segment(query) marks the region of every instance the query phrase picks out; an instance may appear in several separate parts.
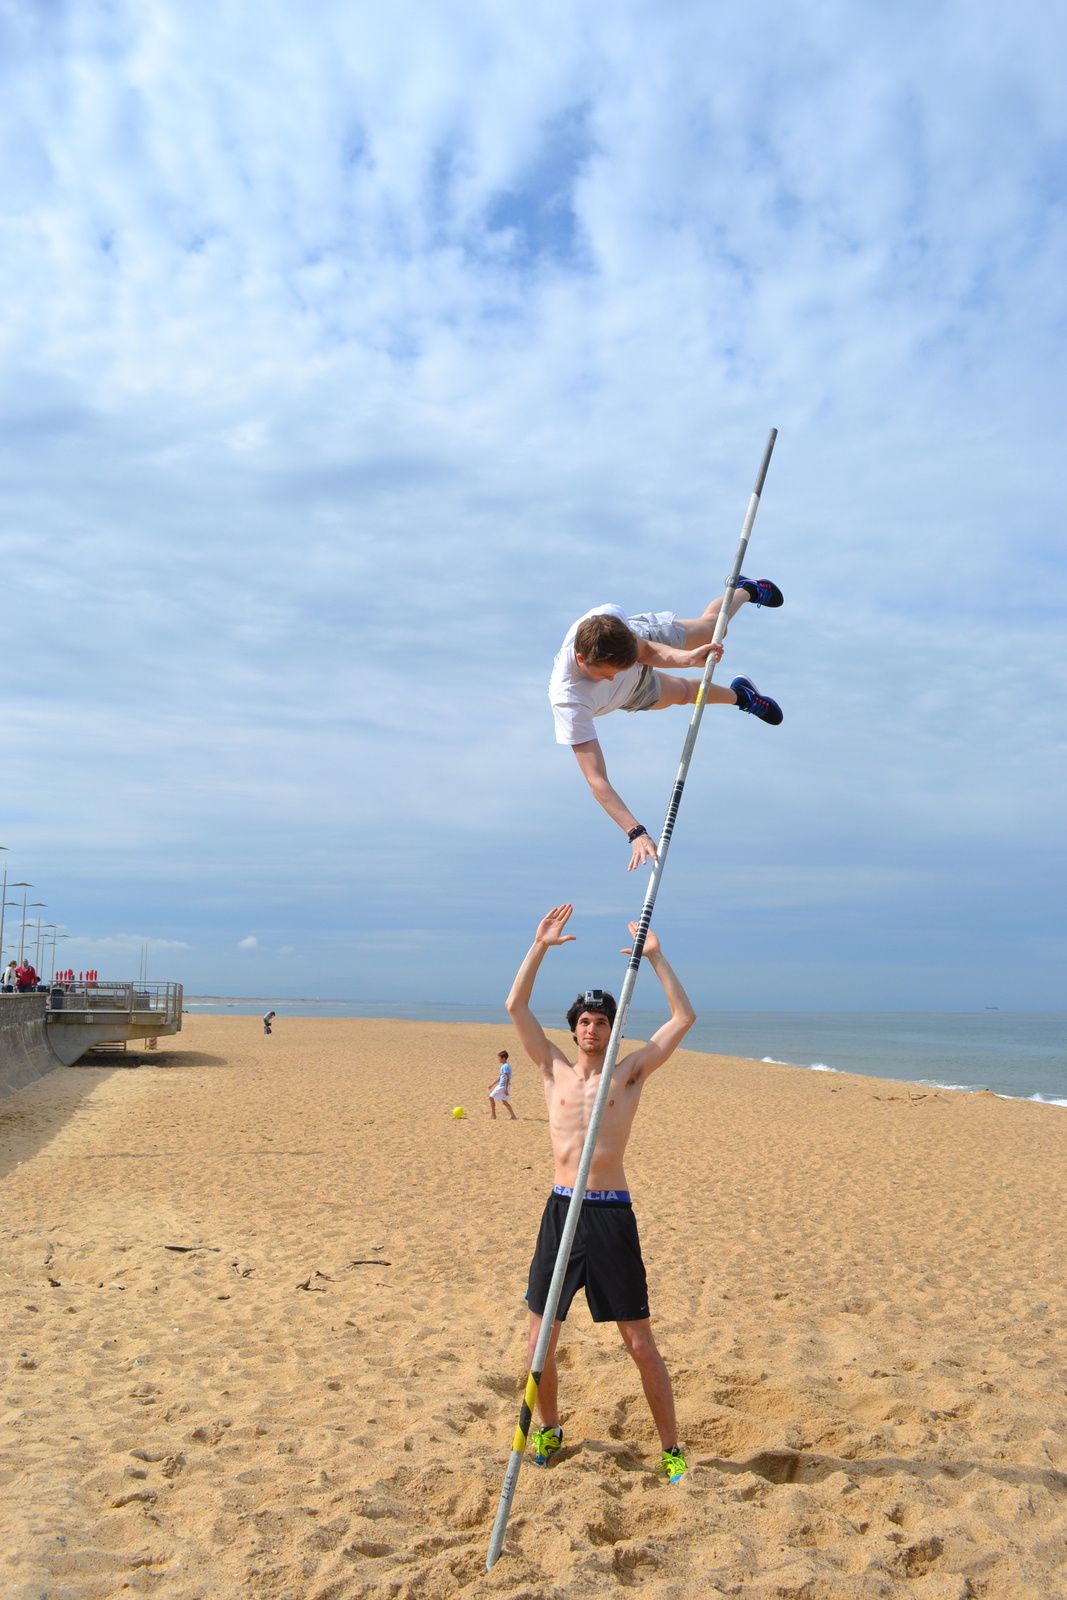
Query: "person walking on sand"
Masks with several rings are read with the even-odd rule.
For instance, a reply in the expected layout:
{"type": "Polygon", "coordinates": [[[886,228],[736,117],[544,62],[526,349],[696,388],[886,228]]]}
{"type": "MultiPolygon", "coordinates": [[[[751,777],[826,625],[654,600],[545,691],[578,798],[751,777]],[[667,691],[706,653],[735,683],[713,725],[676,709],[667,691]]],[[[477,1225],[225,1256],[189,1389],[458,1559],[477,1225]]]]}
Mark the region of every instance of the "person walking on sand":
{"type": "MultiPolygon", "coordinates": [[[[601,605],[583,615],[569,630],[554,661],[548,689],[557,744],[570,746],[595,799],[626,835],[632,850],[628,871],[657,859],[656,845],[611,784],[593,720],[617,709],[634,712],[694,704],[701,679],[676,677],[659,669],[704,667],[710,654],[721,661],[722,647],[711,642],[724,597],[717,598],[696,619],[680,620],[671,611],[628,615],[617,605],[601,605]]],[[[737,676],[728,687],[711,683],[706,694],[707,704],[729,704],[774,726],[782,722],[783,714],[777,702],[761,694],[749,678],[737,676]]],[[[774,609],[784,604],[781,590],[768,579],[752,580],[738,577],[729,619],[746,603],[774,609]]]]}
{"type": "MultiPolygon", "coordinates": [[[[558,1375],[555,1352],[562,1326],[577,1289],[584,1288],[593,1322],[615,1321],[626,1349],[635,1362],[662,1447],[660,1469],[672,1484],[689,1470],[679,1442],[671,1381],[652,1332],[646,1276],[623,1161],[628,1140],[647,1078],[668,1061],[694,1023],[696,1016],[681,984],[663,954],[657,936],[649,930],[643,952],[663,988],[671,1014],[650,1039],[617,1062],[593,1157],[537,1398],[541,1426],[530,1435],[535,1462],[544,1467],[562,1447],[563,1433],[558,1405],[558,1375]]],[[[530,1268],[526,1298],[530,1314],[529,1353],[533,1359],[564,1223],[600,1082],[616,1010],[614,997],[599,990],[586,990],[567,1011],[567,1021],[577,1048],[574,1062],[549,1040],[529,1007],[535,980],[548,949],[574,941],[564,931],[574,908],[568,903],[551,909],[538,925],[533,942],[518,971],[506,1004],[526,1053],[542,1071],[554,1165],[554,1185],[545,1208],[530,1268]]]]}
{"type": "Polygon", "coordinates": [[[517,1119],[510,1101],[510,1091],[512,1072],[508,1050],[498,1051],[499,1072],[498,1078],[489,1084],[489,1113],[492,1119],[496,1121],[496,1103],[498,1102],[505,1106],[512,1121],[517,1119]]]}
{"type": "Polygon", "coordinates": [[[268,1036],[272,1034],[272,1024],[276,1014],[274,1010],[270,1010],[262,1018],[264,1034],[268,1036]]]}

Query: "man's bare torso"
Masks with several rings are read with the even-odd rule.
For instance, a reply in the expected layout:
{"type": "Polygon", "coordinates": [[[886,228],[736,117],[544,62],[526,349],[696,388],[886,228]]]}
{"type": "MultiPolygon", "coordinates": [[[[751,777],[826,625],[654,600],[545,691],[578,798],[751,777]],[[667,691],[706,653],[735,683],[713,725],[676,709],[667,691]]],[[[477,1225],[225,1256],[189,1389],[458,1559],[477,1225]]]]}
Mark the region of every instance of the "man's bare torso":
{"type": "MultiPolygon", "coordinates": [[[[602,1076],[600,1065],[590,1072],[588,1060],[574,1067],[557,1051],[550,1066],[544,1070],[544,1085],[555,1168],[554,1184],[573,1187],[602,1076]]],[[[601,1122],[587,1183],[589,1189],[626,1189],[624,1154],[644,1084],[645,1074],[632,1066],[638,1052],[616,1063],[608,1100],[601,1122]]]]}

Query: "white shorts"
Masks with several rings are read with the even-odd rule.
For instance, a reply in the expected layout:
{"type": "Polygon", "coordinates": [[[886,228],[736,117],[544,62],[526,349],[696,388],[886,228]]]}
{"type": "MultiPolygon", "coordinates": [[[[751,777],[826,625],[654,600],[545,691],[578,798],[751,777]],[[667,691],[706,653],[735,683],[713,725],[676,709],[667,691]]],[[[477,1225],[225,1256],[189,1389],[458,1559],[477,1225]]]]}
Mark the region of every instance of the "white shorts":
{"type": "MultiPolygon", "coordinates": [[[[685,647],[685,631],[677,621],[674,612],[640,613],[627,618],[627,625],[635,634],[655,642],[678,648],[685,647]]],[[[655,669],[645,665],[631,693],[620,709],[631,713],[653,709],[659,700],[662,691],[655,669]]]]}
{"type": "Polygon", "coordinates": [[[636,634],[656,642],[679,648],[685,647],[685,631],[677,621],[675,613],[668,611],[650,613],[640,613],[627,617],[627,626],[636,634]]]}
{"type": "Polygon", "coordinates": [[[499,1084],[490,1091],[489,1097],[493,1100],[500,1102],[510,1103],[510,1098],[508,1090],[503,1086],[499,1084]]]}

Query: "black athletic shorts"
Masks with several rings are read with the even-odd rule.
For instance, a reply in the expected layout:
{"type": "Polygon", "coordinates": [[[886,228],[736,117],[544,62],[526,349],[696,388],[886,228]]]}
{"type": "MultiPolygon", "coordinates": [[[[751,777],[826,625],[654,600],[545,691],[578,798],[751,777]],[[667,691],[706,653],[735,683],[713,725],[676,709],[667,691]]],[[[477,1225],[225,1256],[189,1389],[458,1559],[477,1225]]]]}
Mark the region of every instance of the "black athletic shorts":
{"type": "MultiPolygon", "coordinates": [[[[642,1320],[649,1317],[647,1282],[634,1212],[629,1202],[585,1202],[582,1208],[555,1318],[564,1321],[577,1290],[583,1287],[593,1322],[642,1320]]],[[[526,1299],[530,1310],[539,1316],[543,1314],[569,1204],[567,1196],[549,1194],[530,1268],[526,1299]]]]}

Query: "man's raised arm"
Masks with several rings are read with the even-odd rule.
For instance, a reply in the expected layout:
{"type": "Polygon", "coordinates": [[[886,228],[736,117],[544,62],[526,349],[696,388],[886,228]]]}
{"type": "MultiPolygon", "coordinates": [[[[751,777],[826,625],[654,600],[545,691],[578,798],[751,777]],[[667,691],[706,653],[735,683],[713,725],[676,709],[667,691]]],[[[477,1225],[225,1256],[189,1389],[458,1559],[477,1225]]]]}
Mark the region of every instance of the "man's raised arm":
{"type": "MultiPolygon", "coordinates": [[[[680,981],[663,954],[657,937],[650,929],[646,935],[643,952],[656,974],[664,990],[671,1012],[670,1019],[654,1032],[648,1044],[628,1058],[628,1065],[638,1066],[647,1073],[664,1064],[679,1046],[696,1019],[696,1013],[680,981]]],[[[632,936],[636,935],[638,924],[632,921],[628,926],[632,936]]],[[[628,948],[620,953],[630,954],[628,948]]]]}
{"type": "Polygon", "coordinates": [[[551,910],[539,923],[534,940],[517,973],[506,1002],[506,1008],[513,1021],[524,1049],[533,1062],[547,1070],[557,1052],[529,1007],[537,972],[548,949],[575,940],[573,936],[562,933],[573,911],[572,904],[566,903],[551,910]]]}

